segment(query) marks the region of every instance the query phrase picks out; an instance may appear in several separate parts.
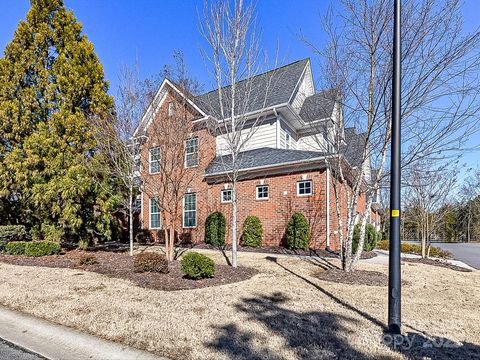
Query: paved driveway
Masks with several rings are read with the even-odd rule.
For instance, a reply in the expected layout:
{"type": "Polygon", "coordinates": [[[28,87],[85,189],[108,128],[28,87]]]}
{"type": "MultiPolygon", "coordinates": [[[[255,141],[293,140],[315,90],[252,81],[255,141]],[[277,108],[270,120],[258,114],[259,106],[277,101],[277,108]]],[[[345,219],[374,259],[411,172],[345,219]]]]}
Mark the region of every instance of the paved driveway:
{"type": "Polygon", "coordinates": [[[0,338],[0,359],[19,360],[41,360],[46,358],[40,356],[25,350],[10,343],[0,338]]]}
{"type": "Polygon", "coordinates": [[[450,251],[453,255],[455,260],[459,260],[477,269],[480,269],[480,243],[432,243],[433,246],[442,248],[442,249],[450,251]]]}

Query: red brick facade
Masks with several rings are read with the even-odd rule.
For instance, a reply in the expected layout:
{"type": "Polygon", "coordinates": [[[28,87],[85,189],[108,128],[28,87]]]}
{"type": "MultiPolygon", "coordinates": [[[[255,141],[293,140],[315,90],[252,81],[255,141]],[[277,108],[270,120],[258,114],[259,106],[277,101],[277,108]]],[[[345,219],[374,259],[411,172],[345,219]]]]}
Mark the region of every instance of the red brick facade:
{"type": "MultiPolygon", "coordinates": [[[[311,226],[311,248],[325,248],[327,239],[327,203],[326,188],[327,171],[324,167],[317,170],[297,171],[282,175],[265,175],[246,180],[242,180],[237,183],[238,213],[238,239],[240,239],[243,223],[247,216],[252,215],[258,216],[262,223],[264,236],[262,245],[269,246],[275,246],[282,245],[283,239],[287,224],[293,213],[300,212],[306,216],[311,226]],[[302,180],[313,180],[313,194],[309,196],[297,196],[297,182],[302,180]],[[256,185],[269,185],[269,198],[265,200],[256,200],[256,185]]],[[[188,187],[188,192],[196,193],[197,201],[197,227],[189,229],[183,228],[181,232],[184,237],[194,243],[202,242],[204,238],[204,226],[207,215],[215,211],[221,211],[227,218],[227,243],[231,242],[230,220],[231,216],[231,203],[221,203],[221,190],[229,187],[228,183],[215,183],[207,182],[204,172],[208,165],[215,157],[215,138],[205,127],[201,126],[191,134],[199,138],[199,166],[191,169],[195,176],[188,187]]],[[[334,249],[338,248],[338,223],[336,214],[335,197],[332,184],[330,184],[330,248],[334,249]]],[[[149,196],[145,191],[142,195],[142,222],[145,229],[149,229],[149,196]]],[[[142,176],[149,176],[153,177],[156,175],[148,175],[148,146],[142,150],[142,176]]],[[[365,195],[359,198],[359,210],[365,209],[365,195]]],[[[379,215],[372,210],[372,219],[379,225],[379,215]]],[[[175,101],[170,97],[163,103],[161,111],[165,111],[168,101],[175,101]]],[[[181,228],[182,221],[181,214],[177,222],[177,229],[181,228]]],[[[191,115],[192,120],[199,118],[192,109],[191,115]]]]}

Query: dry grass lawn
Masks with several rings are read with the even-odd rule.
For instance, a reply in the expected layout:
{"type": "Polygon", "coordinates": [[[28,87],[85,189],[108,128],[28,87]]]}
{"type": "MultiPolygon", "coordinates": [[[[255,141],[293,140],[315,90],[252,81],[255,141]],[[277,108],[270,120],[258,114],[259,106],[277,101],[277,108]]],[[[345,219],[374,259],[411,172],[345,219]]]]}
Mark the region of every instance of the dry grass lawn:
{"type": "MultiPolygon", "coordinates": [[[[0,263],[0,304],[109,339],[177,359],[278,359],[367,358],[448,357],[455,358],[480,356],[480,271],[466,273],[420,264],[405,263],[402,267],[403,278],[409,283],[403,289],[403,331],[409,334],[408,341],[415,340],[413,348],[405,347],[404,354],[392,350],[383,343],[383,324],[386,319],[387,287],[337,284],[316,279],[313,275],[322,269],[318,261],[262,254],[239,253],[240,265],[255,267],[261,273],[243,282],[208,288],[168,292],[141,288],[127,281],[79,270],[18,266],[0,263]],[[433,337],[445,346],[424,348],[422,344],[433,337]]],[[[360,264],[362,269],[387,272],[386,265],[360,264]]],[[[222,254],[207,251],[217,263],[225,263],[222,254]]]]}

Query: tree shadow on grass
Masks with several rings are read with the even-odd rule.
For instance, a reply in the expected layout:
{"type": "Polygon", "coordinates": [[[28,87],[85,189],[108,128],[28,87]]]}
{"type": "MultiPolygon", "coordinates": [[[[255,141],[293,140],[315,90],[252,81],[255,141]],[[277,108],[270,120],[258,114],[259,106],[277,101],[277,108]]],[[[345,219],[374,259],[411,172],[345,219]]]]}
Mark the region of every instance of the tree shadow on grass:
{"type": "Polygon", "coordinates": [[[283,306],[289,299],[281,293],[276,293],[270,296],[262,296],[245,299],[235,306],[239,313],[247,314],[247,320],[256,323],[260,323],[267,328],[272,335],[280,336],[286,342],[285,349],[270,349],[261,344],[267,339],[262,339],[258,333],[242,330],[234,323],[216,328],[220,335],[207,346],[226,355],[230,358],[243,360],[252,359],[279,359],[286,355],[281,353],[289,349],[294,352],[297,359],[329,359],[333,358],[348,359],[368,359],[369,357],[348,344],[348,337],[356,335],[346,326],[349,322],[354,325],[359,321],[352,318],[328,312],[300,312],[289,309],[283,306]]]}

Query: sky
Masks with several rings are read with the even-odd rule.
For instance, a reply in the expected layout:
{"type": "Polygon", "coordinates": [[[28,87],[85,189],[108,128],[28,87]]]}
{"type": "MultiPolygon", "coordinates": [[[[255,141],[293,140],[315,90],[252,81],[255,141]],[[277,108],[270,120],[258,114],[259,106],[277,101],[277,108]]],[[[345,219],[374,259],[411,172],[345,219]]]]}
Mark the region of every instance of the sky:
{"type": "MultiPolygon", "coordinates": [[[[203,86],[205,90],[211,89],[213,85],[200,52],[201,47],[205,45],[199,33],[198,24],[204,0],[65,0],[67,8],[73,10],[76,17],[83,25],[83,30],[93,44],[105,71],[105,75],[110,83],[110,94],[115,95],[119,80],[118,75],[122,66],[133,64],[137,58],[142,77],[150,77],[161,72],[164,65],[173,63],[172,55],[177,49],[184,53],[187,69],[203,86]]],[[[335,0],[257,0],[257,21],[260,26],[261,42],[271,59],[275,59],[275,51],[278,46],[278,62],[283,64],[310,57],[312,62],[314,76],[317,83],[320,72],[318,60],[309,48],[299,40],[299,32],[319,47],[326,42],[326,35],[321,31],[320,20],[331,4],[335,5],[335,0]]],[[[29,0],[0,0],[0,53],[11,40],[19,21],[24,19],[30,6],[29,0]]],[[[463,13],[465,31],[469,31],[479,26],[480,0],[464,0],[463,13]]],[[[480,151],[468,152],[464,157],[469,166],[479,166],[480,151]]],[[[480,145],[480,133],[472,139],[470,146],[480,145]]]]}

